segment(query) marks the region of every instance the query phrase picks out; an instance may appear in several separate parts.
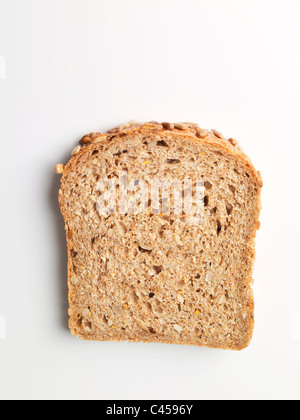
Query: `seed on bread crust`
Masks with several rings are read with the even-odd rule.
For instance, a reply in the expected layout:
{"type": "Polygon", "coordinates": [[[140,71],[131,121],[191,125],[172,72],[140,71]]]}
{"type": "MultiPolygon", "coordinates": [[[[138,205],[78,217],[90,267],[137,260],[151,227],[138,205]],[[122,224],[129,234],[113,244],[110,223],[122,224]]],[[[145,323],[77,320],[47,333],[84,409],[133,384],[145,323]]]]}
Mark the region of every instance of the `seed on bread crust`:
{"type": "Polygon", "coordinates": [[[258,184],[261,189],[263,187],[263,183],[262,176],[260,171],[257,172],[258,176],[258,184]]]}
{"type": "Polygon", "coordinates": [[[224,139],[224,138],[223,134],[218,131],[214,129],[212,129],[213,134],[218,138],[220,139],[224,139]]]}
{"type": "Polygon", "coordinates": [[[58,174],[63,174],[64,170],[64,165],[62,164],[57,164],[55,168],[55,172],[58,174]]]}
{"type": "Polygon", "coordinates": [[[238,145],[238,141],[237,140],[233,138],[229,138],[228,141],[230,143],[234,146],[237,146],[238,145]]]}
{"type": "Polygon", "coordinates": [[[196,137],[200,138],[204,138],[208,136],[209,135],[209,131],[204,129],[201,129],[196,132],[196,137]]]}
{"type": "Polygon", "coordinates": [[[167,122],[163,122],[162,125],[162,126],[165,130],[169,130],[173,129],[173,124],[167,122]]]}
{"type": "Polygon", "coordinates": [[[186,130],[187,128],[187,126],[185,124],[181,123],[175,123],[174,126],[175,129],[182,130],[186,130]]]}
{"type": "Polygon", "coordinates": [[[81,150],[81,146],[78,146],[74,148],[72,152],[72,156],[74,156],[78,154],[81,150]]]}
{"type": "Polygon", "coordinates": [[[80,142],[80,144],[85,145],[83,144],[87,144],[91,142],[91,137],[89,136],[85,136],[85,138],[84,136],[80,142]]]}

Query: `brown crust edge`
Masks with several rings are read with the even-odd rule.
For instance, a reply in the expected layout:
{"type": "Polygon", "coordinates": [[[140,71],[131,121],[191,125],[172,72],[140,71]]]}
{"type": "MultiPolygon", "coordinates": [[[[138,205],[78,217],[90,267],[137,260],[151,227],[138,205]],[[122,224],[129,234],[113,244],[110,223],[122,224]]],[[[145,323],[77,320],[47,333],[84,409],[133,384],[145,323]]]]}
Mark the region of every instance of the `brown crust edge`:
{"type": "Polygon", "coordinates": [[[103,143],[107,141],[110,141],[115,138],[120,138],[125,135],[142,134],[151,134],[175,133],[183,136],[184,137],[190,137],[190,140],[200,143],[207,143],[220,148],[220,149],[233,155],[239,159],[251,172],[259,188],[263,187],[262,178],[260,172],[255,169],[250,159],[241,149],[238,142],[231,138],[227,139],[220,133],[216,130],[209,131],[201,129],[197,124],[191,123],[177,123],[173,124],[169,123],[162,123],[154,122],[139,124],[141,123],[132,122],[117,127],[104,133],[99,133],[95,132],[84,136],[79,142],[80,146],[75,147],[72,153],[72,156],[67,165],[63,165],[63,172],[58,172],[61,174],[71,171],[76,163],[76,157],[85,151],[89,147],[98,143],[103,143]],[[205,135],[200,134],[204,131],[205,135]]]}

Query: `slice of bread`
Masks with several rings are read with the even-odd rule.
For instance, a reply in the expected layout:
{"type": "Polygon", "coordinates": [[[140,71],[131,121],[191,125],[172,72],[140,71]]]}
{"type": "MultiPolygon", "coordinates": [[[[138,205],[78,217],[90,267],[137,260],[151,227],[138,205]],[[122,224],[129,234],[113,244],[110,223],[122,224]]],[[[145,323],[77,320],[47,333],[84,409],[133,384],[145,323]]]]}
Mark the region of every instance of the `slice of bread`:
{"type": "Polygon", "coordinates": [[[234,139],[226,140],[219,132],[200,129],[196,124],[187,123],[177,124],[151,122],[146,124],[130,123],[103,134],[95,133],[85,136],[74,150],[68,165],[57,165],[56,172],[62,174],[59,202],[65,222],[68,247],[69,323],[72,334],[86,340],[108,341],[153,342],[196,345],[214,348],[240,350],[248,346],[252,337],[254,325],[254,304],[252,282],[256,232],[259,227],[260,199],[262,183],[261,177],[234,139]],[[169,188],[169,200],[162,191],[166,184],[169,188]],[[159,185],[161,189],[154,190],[153,185],[159,185]]]}

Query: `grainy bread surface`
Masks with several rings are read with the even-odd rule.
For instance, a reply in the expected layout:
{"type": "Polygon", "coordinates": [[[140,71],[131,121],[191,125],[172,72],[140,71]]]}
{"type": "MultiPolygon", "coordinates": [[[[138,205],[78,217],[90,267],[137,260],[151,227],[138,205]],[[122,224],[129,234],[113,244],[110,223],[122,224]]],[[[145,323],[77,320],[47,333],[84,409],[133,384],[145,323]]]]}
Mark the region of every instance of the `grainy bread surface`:
{"type": "Polygon", "coordinates": [[[255,236],[259,225],[261,177],[234,139],[226,140],[220,132],[200,129],[198,125],[189,123],[172,124],[151,122],[146,124],[130,123],[103,134],[95,133],[85,136],[74,150],[67,165],[57,165],[56,172],[62,174],[59,200],[66,227],[68,250],[68,269],[70,329],[72,334],[86,340],[111,341],[155,342],[194,345],[215,348],[240,350],[248,346],[252,337],[254,325],[254,301],[252,287],[252,274],[255,255],[255,236]],[[202,223],[188,223],[189,216],[185,213],[177,214],[171,210],[172,201],[159,200],[159,207],[139,196],[144,212],[118,212],[115,207],[103,212],[100,204],[105,194],[99,186],[102,179],[110,179],[121,189],[120,172],[127,174],[128,182],[143,182],[151,184],[154,179],[176,180],[202,180],[204,187],[202,223]]]}

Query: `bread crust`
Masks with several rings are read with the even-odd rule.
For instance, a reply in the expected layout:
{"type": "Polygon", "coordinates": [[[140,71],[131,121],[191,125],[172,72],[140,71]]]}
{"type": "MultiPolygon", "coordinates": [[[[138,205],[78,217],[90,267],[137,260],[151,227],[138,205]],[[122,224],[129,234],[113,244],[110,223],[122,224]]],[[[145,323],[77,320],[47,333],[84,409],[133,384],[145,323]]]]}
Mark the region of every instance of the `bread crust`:
{"type": "Polygon", "coordinates": [[[183,123],[177,124],[183,128],[176,128],[176,124],[169,124],[170,128],[167,129],[163,127],[163,123],[153,122],[141,124],[134,122],[117,127],[104,133],[91,133],[83,137],[79,143],[82,147],[80,151],[71,158],[66,166],[65,166],[63,174],[64,176],[73,170],[79,157],[82,153],[86,152],[96,144],[100,142],[105,144],[106,143],[113,139],[120,139],[125,135],[147,134],[152,135],[158,134],[162,136],[170,138],[173,134],[177,136],[179,135],[183,138],[199,144],[210,145],[215,147],[234,156],[248,168],[254,181],[260,189],[263,187],[262,177],[260,172],[255,169],[249,157],[243,152],[238,143],[234,144],[230,141],[233,139],[218,138],[212,131],[208,131],[208,135],[202,138],[197,137],[197,132],[199,132],[200,128],[197,124],[191,123],[183,123]]]}
{"type": "MultiPolygon", "coordinates": [[[[105,133],[92,133],[85,136],[79,142],[81,146],[74,149],[72,157],[67,164],[60,168],[58,173],[62,173],[61,188],[59,194],[59,200],[61,211],[65,221],[69,256],[68,279],[69,277],[69,301],[71,302],[73,298],[71,291],[70,282],[72,272],[70,263],[71,257],[72,243],[68,227],[71,216],[64,202],[62,195],[62,190],[67,178],[69,174],[76,170],[77,165],[80,160],[86,154],[88,155],[93,148],[100,143],[106,145],[112,141],[117,142],[121,142],[123,137],[138,135],[158,136],[163,140],[164,138],[169,140],[174,137],[200,145],[213,148],[226,155],[229,155],[244,166],[252,181],[256,186],[258,191],[256,204],[257,212],[256,220],[252,221],[255,228],[250,239],[251,245],[249,254],[247,257],[252,268],[252,273],[255,257],[254,248],[256,233],[260,226],[259,219],[259,215],[261,208],[261,189],[263,186],[262,178],[260,172],[256,170],[248,156],[242,151],[237,142],[231,139],[227,140],[217,131],[208,131],[203,132],[197,124],[189,123],[180,123],[176,124],[151,122],[142,124],[133,122],[115,128],[105,133]]],[[[249,318],[249,333],[246,341],[238,346],[231,347],[219,345],[214,348],[222,349],[241,350],[247,347],[250,343],[253,335],[254,327],[254,298],[252,298],[248,316],[249,318]]],[[[143,339],[134,336],[127,341],[136,342],[157,342],[169,344],[174,344],[172,341],[154,336],[151,340],[143,339]]],[[[70,329],[72,334],[86,340],[95,340],[100,341],[99,337],[79,334],[74,325],[70,323],[70,329]]],[[[176,344],[186,345],[185,340],[177,339],[176,344]]],[[[110,341],[122,341],[121,339],[111,338],[110,341]]],[[[199,347],[205,347],[201,343],[199,347]]],[[[208,346],[211,348],[215,346],[208,346]]]]}

